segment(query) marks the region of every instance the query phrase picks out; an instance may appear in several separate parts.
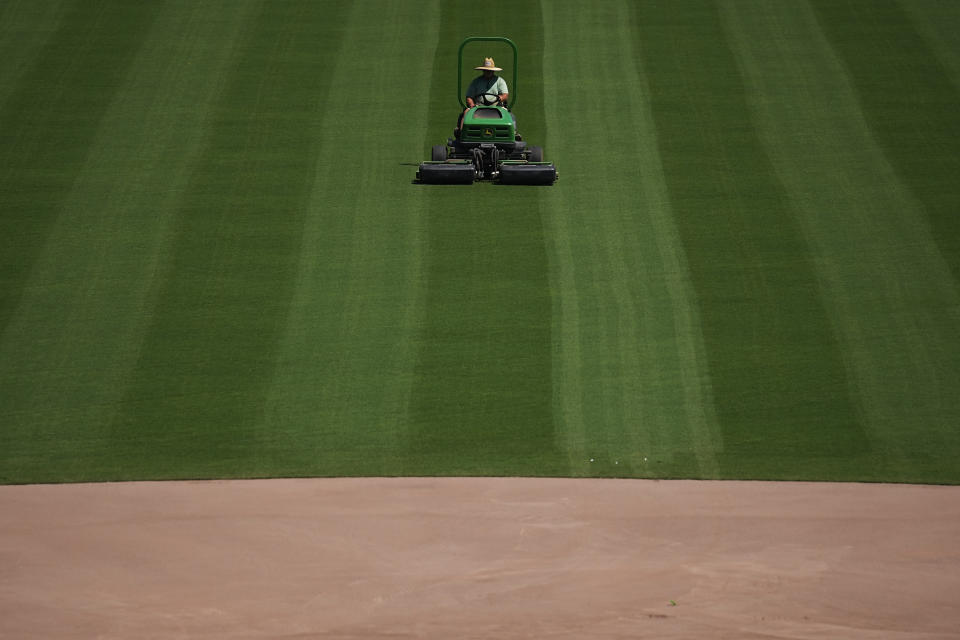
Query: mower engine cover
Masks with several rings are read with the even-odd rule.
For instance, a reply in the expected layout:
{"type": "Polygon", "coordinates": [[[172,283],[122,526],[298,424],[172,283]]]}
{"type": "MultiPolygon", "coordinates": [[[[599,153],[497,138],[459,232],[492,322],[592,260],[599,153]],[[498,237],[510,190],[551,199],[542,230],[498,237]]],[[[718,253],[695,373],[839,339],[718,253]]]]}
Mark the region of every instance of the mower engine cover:
{"type": "Polygon", "coordinates": [[[464,117],[460,138],[461,142],[498,143],[512,144],[515,140],[515,124],[513,116],[506,108],[497,106],[477,106],[468,110],[464,117]]]}

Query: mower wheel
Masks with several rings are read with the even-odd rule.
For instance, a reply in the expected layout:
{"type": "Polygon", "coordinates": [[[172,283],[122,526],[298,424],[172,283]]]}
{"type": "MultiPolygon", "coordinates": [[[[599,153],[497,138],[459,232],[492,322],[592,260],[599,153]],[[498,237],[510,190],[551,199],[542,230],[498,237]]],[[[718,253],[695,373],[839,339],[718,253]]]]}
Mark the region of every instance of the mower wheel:
{"type": "Polygon", "coordinates": [[[448,156],[447,145],[434,145],[432,148],[432,161],[446,162],[448,156]]]}
{"type": "Polygon", "coordinates": [[[543,151],[542,147],[537,146],[533,146],[529,148],[529,152],[528,161],[533,162],[543,162],[543,151]]]}

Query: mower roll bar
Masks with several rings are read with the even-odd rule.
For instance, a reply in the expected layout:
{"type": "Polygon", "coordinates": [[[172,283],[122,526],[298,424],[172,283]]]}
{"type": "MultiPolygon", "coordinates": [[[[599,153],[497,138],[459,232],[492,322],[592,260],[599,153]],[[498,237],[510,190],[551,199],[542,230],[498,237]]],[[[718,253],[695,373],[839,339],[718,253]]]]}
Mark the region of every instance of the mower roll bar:
{"type": "Polygon", "coordinates": [[[464,100],[462,82],[462,76],[463,64],[462,60],[464,47],[471,42],[480,41],[489,41],[504,42],[510,45],[513,51],[513,77],[512,81],[514,86],[511,90],[508,102],[505,106],[509,109],[512,108],[516,101],[516,94],[518,86],[518,49],[516,44],[508,38],[499,36],[473,36],[465,38],[459,47],[458,56],[458,80],[457,93],[459,102],[464,109],[467,107],[464,100]]]}

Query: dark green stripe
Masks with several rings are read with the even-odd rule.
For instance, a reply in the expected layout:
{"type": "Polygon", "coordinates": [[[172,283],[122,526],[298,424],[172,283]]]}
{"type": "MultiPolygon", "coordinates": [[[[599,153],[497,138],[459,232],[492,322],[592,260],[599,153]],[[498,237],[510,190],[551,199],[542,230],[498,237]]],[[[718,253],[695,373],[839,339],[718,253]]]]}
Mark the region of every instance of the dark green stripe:
{"type": "Polygon", "coordinates": [[[895,0],[815,0],[813,4],[822,29],[845,65],[858,94],[865,118],[875,137],[903,182],[924,207],[936,241],[955,278],[960,281],[960,130],[960,92],[950,80],[949,73],[922,37],[913,27],[909,17],[895,0]]]}
{"type": "Polygon", "coordinates": [[[862,451],[867,444],[849,394],[842,357],[822,302],[811,255],[753,124],[735,58],[727,45],[716,6],[705,0],[636,4],[635,23],[651,93],[651,101],[666,180],[697,297],[715,400],[723,433],[722,474],[728,477],[816,477],[816,459],[843,456],[862,451]],[[769,463],[758,465],[757,458],[769,458],[769,463]]]}
{"type": "Polygon", "coordinates": [[[178,473],[201,477],[243,475],[256,462],[258,425],[273,372],[275,351],[292,296],[306,207],[320,150],[317,140],[321,106],[330,90],[327,70],[340,51],[341,23],[328,6],[308,0],[265,4],[240,39],[238,60],[229,73],[229,82],[213,114],[209,140],[179,212],[165,281],[156,303],[157,314],[146,338],[138,366],[113,430],[118,449],[129,451],[126,461],[139,477],[162,477],[165,446],[177,458],[178,473]]]}
{"type": "Polygon", "coordinates": [[[84,161],[106,111],[117,92],[122,89],[126,74],[158,11],[156,3],[101,1],[75,3],[29,70],[25,72],[0,111],[0,334],[15,310],[33,265],[39,254],[84,161]]]}
{"type": "MultiPolygon", "coordinates": [[[[430,474],[558,474],[563,468],[554,440],[551,388],[551,306],[545,244],[538,206],[540,195],[537,188],[509,188],[477,183],[471,187],[417,187],[431,190],[428,216],[427,295],[419,358],[411,405],[412,432],[408,457],[417,470],[430,474]]],[[[517,115],[521,126],[541,136],[543,118],[541,93],[542,25],[539,3],[492,2],[474,9],[461,4],[444,3],[431,96],[431,138],[426,146],[442,142],[452,129],[459,109],[450,79],[456,76],[456,52],[462,38],[471,35],[505,35],[515,40],[520,48],[521,84],[517,115]]],[[[482,57],[487,48],[480,47],[473,52],[482,57]]],[[[496,61],[506,69],[510,60],[496,61]]]]}

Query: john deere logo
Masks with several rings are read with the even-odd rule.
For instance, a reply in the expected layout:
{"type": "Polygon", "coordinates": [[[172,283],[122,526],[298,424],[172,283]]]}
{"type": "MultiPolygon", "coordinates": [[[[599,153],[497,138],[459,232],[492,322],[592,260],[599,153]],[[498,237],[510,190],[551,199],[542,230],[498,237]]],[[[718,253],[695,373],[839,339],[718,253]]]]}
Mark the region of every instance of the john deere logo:
{"type": "Polygon", "coordinates": [[[486,138],[490,138],[494,137],[494,130],[491,128],[485,128],[482,133],[482,137],[486,138]]]}

